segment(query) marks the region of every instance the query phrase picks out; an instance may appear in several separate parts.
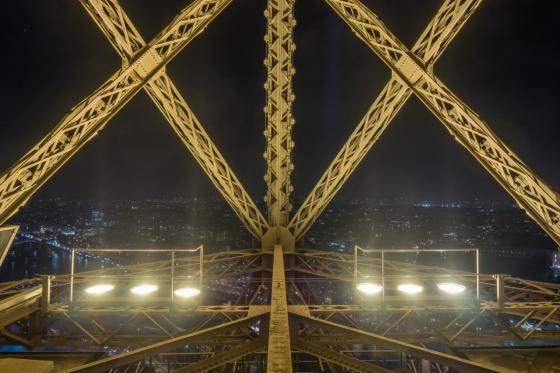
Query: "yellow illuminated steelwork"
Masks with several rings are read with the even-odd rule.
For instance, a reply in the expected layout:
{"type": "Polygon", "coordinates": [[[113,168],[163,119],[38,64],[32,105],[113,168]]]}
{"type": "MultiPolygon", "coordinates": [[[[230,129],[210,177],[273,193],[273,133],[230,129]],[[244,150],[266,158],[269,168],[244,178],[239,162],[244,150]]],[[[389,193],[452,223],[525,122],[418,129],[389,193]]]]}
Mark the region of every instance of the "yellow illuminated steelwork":
{"type": "Polygon", "coordinates": [[[382,22],[379,18],[358,0],[325,0],[350,27],[354,33],[370,47],[391,69],[395,77],[409,88],[442,123],[455,139],[471,153],[475,158],[505,189],[528,215],[542,227],[556,243],[560,244],[560,196],[527,166],[494,134],[485,122],[455,95],[430,71],[421,63],[417,62],[418,58],[414,52],[409,50],[382,22]]]}
{"type": "Polygon", "coordinates": [[[289,213],[292,207],[290,203],[290,195],[293,188],[291,184],[290,177],[293,167],[291,155],[293,146],[292,129],[294,122],[292,111],[292,105],[295,98],[292,89],[292,78],[295,73],[292,61],[295,44],[293,40],[293,29],[295,25],[293,10],[294,0],[274,0],[268,2],[265,14],[267,21],[267,32],[265,39],[267,46],[267,55],[265,61],[265,65],[267,69],[267,80],[265,84],[267,99],[265,110],[266,120],[265,134],[267,145],[265,154],[266,166],[265,180],[267,185],[267,191],[265,199],[268,209],[268,223],[272,226],[287,226],[289,218],[289,213]]]}

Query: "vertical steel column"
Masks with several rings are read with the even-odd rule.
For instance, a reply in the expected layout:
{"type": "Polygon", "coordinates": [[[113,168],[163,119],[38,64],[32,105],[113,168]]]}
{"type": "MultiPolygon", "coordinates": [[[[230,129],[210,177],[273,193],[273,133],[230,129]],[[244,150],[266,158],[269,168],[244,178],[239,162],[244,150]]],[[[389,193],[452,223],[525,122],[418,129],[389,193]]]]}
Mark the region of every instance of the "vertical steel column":
{"type": "Polygon", "coordinates": [[[265,181],[267,185],[267,191],[265,199],[268,211],[268,223],[272,226],[287,226],[289,219],[289,213],[292,207],[289,200],[293,188],[290,181],[290,177],[293,167],[291,156],[293,145],[291,133],[294,122],[292,111],[292,104],[295,99],[292,89],[292,78],[295,73],[292,60],[295,49],[295,44],[293,40],[293,29],[296,23],[294,18],[293,7],[295,0],[269,0],[265,14],[267,21],[267,32],[265,39],[267,46],[267,55],[265,61],[265,65],[267,69],[267,79],[265,86],[267,101],[265,109],[266,125],[265,134],[267,145],[264,156],[266,163],[265,181]]]}
{"type": "Polygon", "coordinates": [[[283,250],[282,245],[275,245],[274,249],[272,283],[272,290],[271,309],[268,348],[267,373],[292,373],[292,368],[291,349],[286,290],[283,250]]]}

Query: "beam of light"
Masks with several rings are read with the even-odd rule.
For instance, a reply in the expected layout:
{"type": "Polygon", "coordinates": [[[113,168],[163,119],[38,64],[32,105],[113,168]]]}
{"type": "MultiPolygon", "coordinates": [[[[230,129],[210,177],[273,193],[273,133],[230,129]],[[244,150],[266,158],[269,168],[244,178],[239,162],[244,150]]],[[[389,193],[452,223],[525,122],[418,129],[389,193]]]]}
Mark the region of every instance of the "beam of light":
{"type": "Polygon", "coordinates": [[[114,289],[114,286],[110,284],[99,284],[86,288],[85,291],[87,294],[98,295],[106,293],[114,289]]]}
{"type": "Polygon", "coordinates": [[[446,293],[456,295],[454,294],[459,294],[464,292],[466,288],[465,286],[457,283],[449,282],[447,283],[441,283],[437,284],[437,287],[442,291],[446,293]]]}
{"type": "Polygon", "coordinates": [[[147,295],[156,291],[159,288],[155,285],[151,284],[142,284],[131,289],[131,292],[136,295],[147,295]]]}
{"type": "Polygon", "coordinates": [[[196,288],[193,288],[187,287],[185,288],[181,288],[174,291],[174,295],[184,298],[188,298],[196,296],[200,294],[200,290],[196,288]]]}
{"type": "Polygon", "coordinates": [[[383,287],[381,285],[373,283],[361,283],[356,286],[357,290],[367,295],[372,295],[377,294],[382,291],[383,287]]]}
{"type": "Polygon", "coordinates": [[[423,291],[423,287],[420,285],[412,283],[403,283],[405,284],[400,284],[397,288],[399,291],[412,295],[421,293],[423,291]]]}

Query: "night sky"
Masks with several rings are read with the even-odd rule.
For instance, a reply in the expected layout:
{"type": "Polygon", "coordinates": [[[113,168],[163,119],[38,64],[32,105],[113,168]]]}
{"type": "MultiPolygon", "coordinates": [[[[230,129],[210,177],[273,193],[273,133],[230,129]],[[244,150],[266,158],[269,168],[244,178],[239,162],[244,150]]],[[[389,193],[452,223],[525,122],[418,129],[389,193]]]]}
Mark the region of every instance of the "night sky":
{"type": "MultiPolygon", "coordinates": [[[[436,75],[483,118],[506,144],[558,192],[560,188],[560,133],[557,109],[560,102],[558,64],[560,53],[557,13],[538,1],[486,0],[435,66],[436,75]]],[[[77,0],[10,1],[3,5],[2,57],[0,61],[4,78],[1,93],[0,170],[5,170],[46,134],[68,111],[107,79],[120,65],[120,59],[77,0]]],[[[168,72],[249,192],[260,202],[264,195],[264,101],[264,0],[236,0],[168,66],[168,72]]],[[[298,0],[296,37],[295,75],[294,182],[296,199],[305,197],[390,76],[390,70],[363,44],[322,0],[298,0]]],[[[35,197],[93,198],[101,202],[124,198],[172,197],[180,195],[206,197],[219,195],[144,92],[140,93],[109,123],[105,130],[49,181],[35,197]]],[[[509,197],[461,146],[454,142],[444,128],[416,98],[412,98],[366,158],[337,198],[396,198],[432,201],[480,198],[486,200],[509,201],[509,197]]],[[[396,35],[410,47],[440,5],[440,1],[396,0],[368,0],[364,2],[378,14],[396,35]]],[[[180,0],[119,1],[147,41],[157,34],[188,1],[180,0]]]]}

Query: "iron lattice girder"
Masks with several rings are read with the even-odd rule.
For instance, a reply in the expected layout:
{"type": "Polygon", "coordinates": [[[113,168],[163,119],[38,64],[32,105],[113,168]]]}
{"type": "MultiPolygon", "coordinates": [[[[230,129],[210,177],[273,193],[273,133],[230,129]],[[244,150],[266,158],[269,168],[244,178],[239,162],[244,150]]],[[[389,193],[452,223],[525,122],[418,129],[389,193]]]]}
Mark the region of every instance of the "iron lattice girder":
{"type": "Polygon", "coordinates": [[[242,318],[205,329],[160,342],[128,352],[106,358],[75,368],[65,371],[65,373],[82,372],[80,373],[93,372],[98,372],[107,369],[118,367],[138,361],[151,356],[178,348],[202,338],[206,338],[239,328],[243,326],[250,325],[258,321],[264,321],[267,315],[261,314],[242,318]]]}
{"type": "Polygon", "coordinates": [[[488,369],[483,365],[461,358],[407,343],[372,333],[313,317],[290,313],[290,319],[297,323],[311,325],[324,330],[331,330],[356,337],[365,343],[371,343],[375,345],[408,353],[410,355],[422,358],[448,366],[454,367],[461,370],[461,372],[484,372],[493,371],[488,369]]]}
{"type": "Polygon", "coordinates": [[[177,373],[205,372],[219,367],[262,349],[267,345],[259,340],[255,340],[243,343],[240,343],[235,347],[215,355],[209,358],[201,360],[182,368],[177,369],[172,372],[177,373]]]}
{"type": "Polygon", "coordinates": [[[293,189],[290,178],[293,167],[291,155],[293,147],[292,129],[295,122],[292,111],[292,105],[295,98],[292,88],[292,79],[295,72],[293,65],[293,53],[295,49],[295,44],[293,38],[293,29],[296,23],[294,16],[294,0],[268,0],[265,16],[267,20],[267,32],[265,38],[267,49],[265,64],[267,71],[267,79],[265,85],[267,100],[265,108],[266,124],[264,132],[267,144],[264,156],[266,163],[265,181],[267,185],[267,192],[265,198],[268,211],[268,223],[272,226],[287,226],[289,219],[289,214],[291,210],[290,195],[293,189]]]}
{"type": "Polygon", "coordinates": [[[106,35],[116,32],[117,49],[126,59],[125,65],[97,90],[73,109],[58,125],[29,152],[13,166],[0,176],[0,223],[4,222],[18,210],[30,197],[43,184],[83,146],[96,135],[117,112],[142,88],[147,85],[149,92],[169,120],[173,120],[173,127],[183,140],[193,149],[195,157],[214,181],[238,214],[254,235],[258,236],[266,230],[266,222],[254,205],[200,125],[184,101],[163,72],[164,66],[210,23],[232,0],[197,0],[187,7],[151,42],[144,47],[140,36],[115,2],[109,3],[94,2],[91,7],[108,12],[94,19],[109,22],[113,27],[103,28],[106,35]],[[108,17],[116,16],[114,24],[108,17]]]}
{"type": "MultiPolygon", "coordinates": [[[[545,330],[536,332],[540,325],[556,323],[560,305],[549,300],[559,297],[558,285],[514,279],[513,284],[518,286],[507,286],[510,295],[524,293],[532,295],[518,298],[532,298],[532,301],[505,302],[503,310],[490,302],[483,303],[479,311],[433,305],[428,308],[418,307],[387,307],[380,319],[366,327],[377,326],[372,335],[386,336],[393,340],[406,341],[418,344],[438,340],[448,344],[469,342],[495,344],[511,339],[510,335],[521,340],[530,338],[542,340],[558,336],[548,334],[545,330]],[[535,319],[536,325],[530,330],[523,330],[518,326],[485,326],[477,322],[481,315],[500,316],[500,312],[520,317],[518,324],[535,319]],[[431,317],[437,318],[439,322],[421,322],[434,331],[417,332],[416,324],[431,317]],[[535,296],[544,302],[535,302],[535,296]],[[482,327],[481,333],[473,329],[482,327]],[[385,316],[391,317],[381,321],[385,316]]],[[[271,311],[271,306],[205,306],[196,308],[171,310],[157,309],[134,310],[130,309],[86,309],[76,308],[69,311],[57,304],[52,304],[49,309],[52,316],[59,315],[72,323],[77,334],[64,336],[65,340],[79,342],[85,336],[96,345],[109,341],[113,345],[128,345],[132,339],[138,339],[136,335],[129,335],[125,328],[114,333],[108,332],[108,325],[102,320],[112,320],[116,317],[127,315],[125,324],[142,322],[152,329],[155,325],[158,335],[143,335],[143,343],[169,339],[181,331],[167,321],[165,315],[172,312],[217,315],[227,322],[238,317],[245,319],[258,315],[268,315],[271,311]],[[137,317],[130,319],[131,313],[136,313],[137,317]]],[[[364,329],[365,325],[359,322],[361,314],[371,320],[374,310],[354,305],[287,305],[287,310],[290,314],[311,315],[316,319],[323,318],[330,322],[339,319],[335,324],[344,328],[349,327],[367,333],[364,329]]],[[[346,345],[343,349],[351,351],[355,345],[367,343],[376,344],[363,336],[334,329],[336,334],[324,334],[325,328],[315,324],[308,324],[308,329],[299,338],[319,346],[331,346],[335,337],[338,345],[346,345]]],[[[228,335],[223,332],[218,335],[206,335],[188,343],[215,345],[230,345],[252,339],[244,333],[228,335]]],[[[334,253],[315,251],[305,251],[295,254],[285,254],[287,262],[292,262],[291,256],[304,254],[308,257],[314,257],[319,261],[329,261],[342,264],[342,268],[347,268],[346,261],[351,261],[350,256],[334,253]]],[[[411,271],[415,273],[442,273],[447,275],[462,272],[439,270],[435,267],[389,262],[390,267],[396,271],[411,271]]],[[[119,276],[119,271],[129,274],[149,274],[149,268],[156,272],[165,267],[160,261],[156,265],[132,266],[109,271],[112,276],[119,276]]],[[[251,255],[250,251],[215,253],[213,257],[219,263],[224,259],[251,255]]],[[[0,286],[7,290],[25,287],[25,283],[18,282],[0,286]]],[[[262,260],[268,264],[264,270],[270,270],[271,260],[262,260]]],[[[268,321],[263,319],[267,326],[261,326],[261,330],[268,330],[268,321]]],[[[287,266],[285,271],[297,271],[297,269],[287,266]]],[[[231,273],[239,273],[236,269],[229,267],[231,273]]],[[[63,281],[54,288],[61,289],[63,281]]],[[[260,253],[270,259],[270,254],[260,253]]],[[[205,322],[201,328],[211,325],[205,322]]],[[[350,268],[347,278],[352,277],[350,268]]],[[[292,328],[292,339],[296,336],[292,328]]]]}
{"type": "MultiPolygon", "coordinates": [[[[375,100],[325,172],[301,205],[289,224],[289,228],[298,240],[307,232],[332,199],[341,188],[412,94],[411,90],[397,78],[393,77],[375,100]]],[[[478,7],[482,0],[446,0],[412,48],[412,52],[430,68],[434,65],[447,46],[458,33],[478,7]]]]}
{"type": "Polygon", "coordinates": [[[378,372],[389,373],[394,371],[371,364],[349,356],[345,355],[341,352],[337,352],[333,350],[305,340],[296,338],[292,343],[294,348],[348,369],[355,371],[367,373],[373,373],[378,372]]]}
{"type": "Polygon", "coordinates": [[[455,139],[469,151],[479,162],[504,188],[527,213],[535,221],[543,228],[556,243],[560,244],[560,196],[521,161],[490,129],[473,111],[462,102],[438,79],[417,58],[382,22],[374,13],[357,0],[325,0],[350,27],[392,70],[396,78],[406,84],[425,105],[443,124],[455,139]]]}
{"type": "MultiPolygon", "coordinates": [[[[162,72],[158,77],[150,81],[145,87],[145,91],[160,110],[172,128],[247,228],[252,235],[259,239],[268,228],[266,221],[230,167],[171,80],[166,72],[162,72]]],[[[122,58],[125,65],[129,64],[136,54],[146,46],[142,37],[116,0],[81,0],[82,4],[122,58]]]]}

